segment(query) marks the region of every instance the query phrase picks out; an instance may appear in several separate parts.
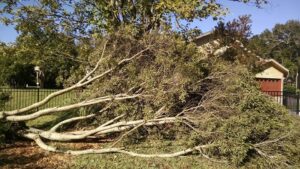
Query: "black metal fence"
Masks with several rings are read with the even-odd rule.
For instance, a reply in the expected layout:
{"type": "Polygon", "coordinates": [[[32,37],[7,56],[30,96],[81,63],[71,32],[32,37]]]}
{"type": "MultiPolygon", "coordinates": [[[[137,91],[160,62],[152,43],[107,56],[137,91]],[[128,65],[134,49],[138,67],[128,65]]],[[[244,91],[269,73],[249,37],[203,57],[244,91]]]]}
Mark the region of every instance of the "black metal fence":
{"type": "Polygon", "coordinates": [[[300,99],[300,94],[298,93],[294,93],[278,91],[265,91],[263,92],[271,96],[274,100],[280,104],[284,105],[290,112],[295,114],[299,115],[300,111],[300,107],[299,103],[300,99]]]}
{"type": "MultiPolygon", "coordinates": [[[[60,89],[50,89],[28,88],[23,89],[7,88],[0,88],[0,104],[3,104],[2,108],[4,110],[10,110],[19,109],[30,105],[36,102],[40,101],[50,94],[60,89]]],[[[290,112],[300,115],[300,93],[293,93],[278,91],[265,91],[263,92],[271,96],[274,100],[280,104],[284,105],[290,112]]],[[[82,90],[77,90],[72,92],[66,93],[57,97],[56,97],[40,108],[46,108],[59,106],[70,103],[75,99],[82,90]]]]}
{"type": "MultiPolygon", "coordinates": [[[[5,110],[10,110],[19,109],[30,105],[36,102],[40,101],[50,94],[54,92],[60,90],[58,89],[49,89],[29,88],[22,89],[10,88],[0,88],[0,92],[2,93],[3,101],[3,105],[2,109],[5,110]]],[[[75,97],[79,93],[75,91],[73,92],[66,93],[64,94],[56,97],[40,108],[46,108],[58,106],[66,104],[71,102],[75,97]]]]}

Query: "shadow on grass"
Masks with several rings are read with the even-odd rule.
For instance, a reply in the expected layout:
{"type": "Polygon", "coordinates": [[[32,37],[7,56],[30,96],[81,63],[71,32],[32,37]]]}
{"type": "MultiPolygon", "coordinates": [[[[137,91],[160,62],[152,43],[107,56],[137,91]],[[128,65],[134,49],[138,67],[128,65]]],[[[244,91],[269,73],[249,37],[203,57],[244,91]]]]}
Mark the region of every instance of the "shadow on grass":
{"type": "Polygon", "coordinates": [[[20,154],[16,156],[17,155],[10,156],[5,154],[1,154],[0,157],[0,168],[1,168],[7,165],[11,166],[12,167],[21,166],[25,167],[23,166],[33,165],[40,159],[45,157],[44,153],[37,153],[39,154],[35,154],[28,156],[23,155],[25,154],[20,154]]]}

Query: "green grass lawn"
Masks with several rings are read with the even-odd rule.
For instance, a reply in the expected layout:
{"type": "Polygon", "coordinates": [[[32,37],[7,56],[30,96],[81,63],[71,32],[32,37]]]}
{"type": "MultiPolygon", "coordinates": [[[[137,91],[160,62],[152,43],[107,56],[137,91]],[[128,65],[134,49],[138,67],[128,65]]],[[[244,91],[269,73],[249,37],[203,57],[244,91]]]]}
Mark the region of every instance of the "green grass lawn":
{"type": "Polygon", "coordinates": [[[85,168],[94,169],[232,169],[236,168],[236,167],[225,164],[218,163],[210,161],[206,159],[196,155],[179,157],[171,158],[147,158],[131,157],[126,155],[120,154],[107,154],[105,155],[84,155],[75,157],[70,168],[79,169],[85,168]]]}
{"type": "MultiPolygon", "coordinates": [[[[38,101],[40,101],[52,93],[58,91],[58,89],[17,89],[5,88],[1,88],[0,90],[9,94],[9,101],[5,102],[4,107],[1,109],[6,110],[13,110],[22,108],[30,105],[38,101]]],[[[26,122],[28,126],[51,126],[58,122],[62,119],[64,119],[67,114],[65,113],[54,113],[50,115],[43,116],[39,118],[26,122]]],[[[74,102],[78,95],[78,91],[72,91],[74,92],[67,93],[56,97],[52,99],[46,104],[40,107],[39,106],[39,110],[46,108],[61,106],[74,102]]],[[[34,109],[33,111],[37,111],[38,109],[34,109]]]]}
{"type": "MultiPolygon", "coordinates": [[[[111,154],[94,154],[86,155],[74,156],[71,163],[70,168],[79,169],[85,168],[94,169],[233,169],[238,168],[232,165],[225,163],[221,163],[209,160],[205,158],[198,154],[192,154],[190,155],[171,158],[151,158],[133,157],[128,155],[122,154],[113,153],[111,154]]],[[[175,141],[170,141],[154,139],[150,139],[143,142],[136,144],[130,145],[126,145],[126,149],[132,151],[140,153],[150,154],[165,153],[170,153],[183,150],[187,148],[180,143],[175,141]]],[[[99,143],[99,147],[109,147],[110,143],[99,143]]]]}
{"type": "MultiPolygon", "coordinates": [[[[10,97],[9,101],[5,103],[4,108],[4,110],[10,110],[19,109],[25,107],[43,99],[50,94],[56,91],[58,91],[58,89],[2,89],[2,91],[7,92],[9,93],[10,97]]],[[[59,106],[69,103],[72,99],[76,98],[76,93],[74,92],[70,92],[72,93],[67,93],[59,96],[53,99],[45,105],[39,108],[45,108],[59,106]]]]}

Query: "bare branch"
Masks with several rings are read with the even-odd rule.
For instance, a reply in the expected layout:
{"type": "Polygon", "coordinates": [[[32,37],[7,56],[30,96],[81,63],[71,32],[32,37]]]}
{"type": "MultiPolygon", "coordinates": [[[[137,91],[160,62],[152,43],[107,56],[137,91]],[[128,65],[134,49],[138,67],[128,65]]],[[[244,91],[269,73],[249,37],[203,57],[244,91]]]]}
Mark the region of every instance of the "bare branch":
{"type": "Polygon", "coordinates": [[[29,133],[28,134],[24,134],[23,136],[29,139],[34,140],[37,144],[38,146],[47,151],[53,152],[57,152],[58,150],[56,148],[45,144],[37,134],[29,133]]]}
{"type": "Polygon", "coordinates": [[[166,106],[165,105],[161,107],[154,115],[155,118],[160,118],[162,114],[164,109],[165,109],[166,106]]]}
{"type": "Polygon", "coordinates": [[[208,156],[208,155],[204,153],[201,147],[197,147],[197,149],[203,157],[211,161],[219,163],[228,163],[228,161],[222,160],[220,160],[214,159],[208,156]]]}
{"type": "Polygon", "coordinates": [[[109,125],[105,126],[101,125],[99,127],[89,130],[84,131],[72,132],[60,133],[51,131],[37,130],[30,129],[27,131],[31,133],[33,132],[43,138],[54,141],[66,141],[77,140],[81,140],[93,135],[98,135],[110,133],[120,132],[134,128],[134,127],[142,124],[146,126],[150,126],[159,125],[163,124],[174,123],[180,120],[180,118],[170,117],[166,118],[164,118],[148,120],[148,121],[144,120],[128,121],[123,121],[109,125]]]}
{"type": "Polygon", "coordinates": [[[101,74],[94,77],[82,83],[81,82],[79,86],[81,87],[86,85],[106,75],[125,63],[130,61],[141,55],[143,53],[150,49],[150,47],[147,48],[137,53],[131,57],[129,58],[124,59],[118,62],[117,66],[114,67],[107,70],[101,74]]]}
{"type": "MultiPolygon", "coordinates": [[[[79,82],[72,86],[56,92],[54,92],[49,95],[41,101],[35,103],[31,105],[24,108],[19,109],[10,111],[0,112],[0,119],[4,118],[7,116],[15,115],[18,114],[26,112],[44,105],[50,101],[52,99],[58,96],[71,91],[75,89],[77,89],[87,85],[94,81],[103,77],[111,72],[121,65],[125,63],[130,61],[139,56],[146,51],[149,50],[150,47],[146,48],[147,49],[142,50],[134,55],[132,57],[121,60],[115,67],[111,68],[100,74],[89,79],[87,78],[91,76],[89,75],[93,73],[96,72],[92,70],[92,72],[88,73],[88,76],[85,76],[83,82],[81,79],[79,82]]],[[[101,59],[100,59],[98,63],[101,62],[101,59]]]]}
{"type": "Polygon", "coordinates": [[[133,128],[124,134],[116,141],[110,146],[113,147],[118,143],[126,136],[134,131],[143,125],[145,124],[143,123],[142,123],[138,125],[133,128]]]}
{"type": "Polygon", "coordinates": [[[73,104],[60,107],[49,108],[37,111],[37,112],[30,114],[26,115],[22,115],[8,116],[6,118],[7,121],[25,121],[34,119],[44,115],[51,114],[49,113],[61,112],[70,110],[78,108],[92,105],[104,102],[116,100],[122,100],[131,99],[139,97],[140,97],[144,96],[139,94],[135,95],[131,95],[131,96],[124,94],[118,94],[120,95],[112,96],[106,96],[93,99],[86,101],[81,102],[73,104]]]}
{"type": "Polygon", "coordinates": [[[188,154],[193,153],[191,152],[197,151],[201,148],[207,148],[215,145],[211,144],[198,146],[192,147],[194,148],[189,148],[185,150],[172,153],[151,154],[147,154],[137,153],[120,149],[121,148],[109,148],[97,149],[77,150],[59,150],[56,148],[48,145],[43,142],[38,135],[30,133],[31,134],[27,134],[24,136],[35,141],[39,147],[47,151],[53,152],[57,152],[62,153],[74,155],[93,154],[115,153],[121,153],[126,154],[131,156],[149,158],[155,157],[168,158],[182,156],[188,154]]]}
{"type": "Polygon", "coordinates": [[[117,116],[117,117],[113,119],[108,121],[100,126],[100,127],[104,127],[111,124],[116,121],[125,116],[125,114],[121,114],[123,115],[117,116]]]}
{"type": "Polygon", "coordinates": [[[290,135],[290,133],[287,134],[279,138],[272,140],[268,140],[260,143],[254,144],[254,147],[257,147],[262,146],[268,144],[275,143],[282,140],[283,139],[284,139],[290,135]]]}
{"type": "Polygon", "coordinates": [[[107,41],[105,41],[101,56],[97,63],[96,62],[96,66],[92,69],[94,70],[92,70],[83,77],[77,84],[80,84],[90,77],[98,68],[99,67],[101,62],[102,62],[105,52],[107,45],[107,41]]]}
{"type": "Polygon", "coordinates": [[[273,158],[273,156],[270,156],[265,153],[259,149],[258,148],[254,148],[254,149],[257,153],[263,157],[269,158],[273,158]]]}
{"type": "Polygon", "coordinates": [[[89,114],[91,115],[77,117],[71,118],[63,121],[59,123],[50,129],[50,131],[54,132],[55,131],[61,126],[68,123],[80,120],[82,120],[90,118],[95,117],[95,114],[89,114]]]}

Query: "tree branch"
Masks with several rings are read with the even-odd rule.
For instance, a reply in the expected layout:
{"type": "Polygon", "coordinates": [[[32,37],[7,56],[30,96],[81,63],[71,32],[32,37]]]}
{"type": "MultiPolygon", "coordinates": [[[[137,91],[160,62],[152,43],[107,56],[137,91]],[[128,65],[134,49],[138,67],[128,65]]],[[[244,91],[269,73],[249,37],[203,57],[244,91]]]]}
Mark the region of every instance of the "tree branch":
{"type": "Polygon", "coordinates": [[[138,125],[133,128],[121,136],[118,140],[113,143],[110,147],[113,147],[118,143],[126,136],[134,131],[143,125],[145,124],[143,123],[142,123],[138,125]]]}
{"type": "Polygon", "coordinates": [[[71,132],[60,133],[53,131],[36,130],[30,129],[26,131],[30,133],[32,133],[33,132],[43,138],[54,141],[64,141],[81,140],[93,135],[100,135],[110,133],[121,132],[133,128],[142,124],[146,126],[150,126],[159,125],[163,124],[174,123],[180,120],[180,118],[172,117],[167,117],[169,118],[164,118],[148,120],[148,121],[144,120],[128,121],[123,121],[109,125],[105,126],[104,125],[100,125],[99,127],[89,130],[74,132],[75,131],[71,132]]]}
{"type": "Polygon", "coordinates": [[[95,117],[95,114],[89,114],[91,115],[76,117],[68,119],[65,120],[57,124],[49,130],[52,132],[56,131],[60,126],[61,126],[68,123],[80,120],[88,119],[89,118],[95,117]]]}
{"type": "Polygon", "coordinates": [[[88,79],[95,71],[98,67],[102,59],[99,60],[94,69],[90,72],[81,80],[79,82],[72,86],[61,90],[56,92],[54,92],[49,95],[41,101],[35,103],[31,105],[24,108],[19,109],[15,110],[9,111],[0,112],[0,119],[2,119],[6,117],[6,116],[10,116],[26,112],[44,105],[50,101],[52,99],[58,96],[71,91],[75,89],[77,89],[87,85],[96,80],[101,78],[114,70],[121,65],[130,61],[139,56],[146,51],[151,47],[147,47],[149,48],[144,49],[132,56],[132,57],[121,60],[115,67],[111,68],[100,74],[90,79],[88,79]]]}
{"type": "Polygon", "coordinates": [[[17,115],[7,116],[6,119],[8,121],[26,121],[34,119],[44,115],[51,114],[49,113],[61,112],[70,110],[78,108],[92,105],[97,104],[104,102],[116,100],[122,100],[131,99],[139,97],[140,97],[144,96],[139,94],[135,95],[130,95],[132,96],[125,94],[118,94],[120,95],[112,96],[106,96],[93,99],[86,101],[81,102],[73,104],[60,107],[49,108],[37,111],[37,112],[31,114],[25,115],[17,115]]]}
{"type": "Polygon", "coordinates": [[[44,143],[37,134],[33,134],[31,133],[29,134],[23,135],[27,138],[31,139],[35,141],[39,147],[47,151],[53,152],[57,152],[62,153],[74,155],[93,154],[115,153],[119,153],[126,154],[131,156],[149,158],[156,157],[165,158],[169,158],[181,156],[197,151],[202,148],[207,148],[215,145],[211,144],[198,146],[184,150],[172,153],[151,154],[145,154],[139,153],[123,150],[119,148],[109,148],[97,149],[77,150],[59,150],[55,147],[50,146],[44,143]]]}

